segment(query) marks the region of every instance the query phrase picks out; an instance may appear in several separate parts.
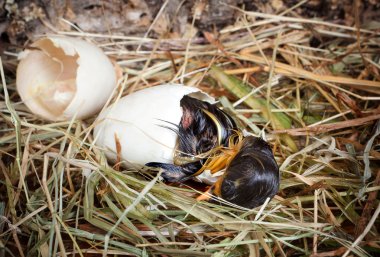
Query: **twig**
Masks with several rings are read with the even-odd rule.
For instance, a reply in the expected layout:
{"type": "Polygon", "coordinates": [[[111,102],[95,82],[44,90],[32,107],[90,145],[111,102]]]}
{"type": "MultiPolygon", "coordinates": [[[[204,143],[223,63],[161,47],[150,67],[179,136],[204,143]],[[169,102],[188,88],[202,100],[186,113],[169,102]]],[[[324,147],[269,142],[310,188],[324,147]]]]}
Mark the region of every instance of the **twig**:
{"type": "Polygon", "coordinates": [[[358,126],[365,125],[370,122],[376,120],[380,119],[380,114],[374,114],[376,115],[366,116],[368,117],[354,119],[341,122],[332,123],[330,124],[325,124],[311,127],[311,126],[303,128],[291,129],[275,130],[274,132],[275,134],[286,133],[290,135],[297,136],[307,135],[314,134],[312,135],[324,133],[332,131],[349,127],[353,127],[358,126]]]}
{"type": "Polygon", "coordinates": [[[380,213],[380,203],[379,203],[375,212],[368,224],[361,235],[359,235],[353,244],[347,250],[342,257],[346,257],[364,238],[370,230],[377,219],[377,218],[380,213]]]}
{"type": "MultiPolygon", "coordinates": [[[[368,194],[368,198],[365,205],[361,216],[357,224],[355,231],[355,237],[359,237],[359,236],[364,230],[370,216],[378,194],[378,190],[374,191],[373,191],[368,194]]],[[[380,168],[377,172],[377,175],[374,182],[373,186],[377,186],[380,185],[380,168]]]]}

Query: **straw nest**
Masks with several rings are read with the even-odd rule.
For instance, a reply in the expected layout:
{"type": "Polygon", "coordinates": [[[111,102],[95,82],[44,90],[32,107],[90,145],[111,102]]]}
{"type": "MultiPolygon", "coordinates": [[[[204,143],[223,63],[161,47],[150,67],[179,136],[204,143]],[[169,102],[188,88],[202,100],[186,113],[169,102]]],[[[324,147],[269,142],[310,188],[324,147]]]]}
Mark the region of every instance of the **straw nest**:
{"type": "Polygon", "coordinates": [[[145,171],[127,169],[107,162],[103,153],[93,145],[92,132],[96,116],[84,121],[54,122],[43,121],[29,112],[19,98],[15,89],[14,69],[17,64],[14,52],[7,52],[7,58],[2,60],[1,73],[2,94],[0,101],[1,110],[0,163],[1,190],[0,213],[0,256],[273,256],[372,256],[379,252],[377,225],[380,208],[377,193],[380,188],[379,158],[380,110],[380,31],[369,27],[360,29],[309,19],[240,11],[244,15],[235,25],[221,30],[218,37],[205,31],[203,38],[181,39],[160,39],[92,34],[80,32],[57,32],[69,36],[85,38],[96,43],[121,66],[123,76],[110,102],[139,89],[169,82],[181,83],[198,87],[219,99],[222,107],[234,116],[248,132],[265,137],[273,148],[281,173],[281,190],[273,200],[256,209],[248,210],[231,206],[198,202],[194,200],[204,188],[200,184],[166,185],[156,176],[145,171]],[[317,38],[321,42],[317,47],[311,42],[317,38]]]}

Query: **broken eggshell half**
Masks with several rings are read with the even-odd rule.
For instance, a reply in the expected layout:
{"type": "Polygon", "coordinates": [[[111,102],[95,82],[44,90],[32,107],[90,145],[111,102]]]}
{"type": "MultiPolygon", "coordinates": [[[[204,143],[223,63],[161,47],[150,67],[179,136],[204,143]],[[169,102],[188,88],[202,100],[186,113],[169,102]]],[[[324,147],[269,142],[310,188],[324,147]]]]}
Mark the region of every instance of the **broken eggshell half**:
{"type": "Polygon", "coordinates": [[[174,153],[178,137],[176,133],[177,127],[180,123],[183,114],[180,104],[181,99],[186,95],[211,103],[215,103],[214,98],[196,88],[177,84],[166,84],[164,85],[156,86],[141,90],[124,97],[101,113],[97,119],[94,131],[95,144],[105,151],[106,156],[114,162],[117,158],[117,151],[116,142],[120,142],[120,156],[122,160],[130,164],[144,165],[149,162],[173,163],[174,153]]]}
{"type": "Polygon", "coordinates": [[[111,95],[117,84],[116,72],[114,67],[111,62],[101,49],[94,45],[81,39],[57,36],[50,36],[38,40],[31,45],[30,49],[23,51],[19,56],[20,62],[17,69],[16,83],[18,92],[22,100],[33,113],[43,118],[54,121],[69,120],[74,117],[78,119],[82,119],[90,116],[99,111],[104,105],[111,95]]]}

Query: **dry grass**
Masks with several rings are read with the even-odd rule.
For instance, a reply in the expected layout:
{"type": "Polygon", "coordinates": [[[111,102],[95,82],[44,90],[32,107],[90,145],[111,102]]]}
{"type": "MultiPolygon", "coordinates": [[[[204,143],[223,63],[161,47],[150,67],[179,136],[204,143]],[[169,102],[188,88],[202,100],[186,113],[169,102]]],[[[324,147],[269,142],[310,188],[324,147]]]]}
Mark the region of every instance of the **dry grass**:
{"type": "Polygon", "coordinates": [[[273,200],[258,208],[250,210],[195,201],[197,190],[189,186],[177,187],[164,184],[156,177],[143,171],[116,169],[108,164],[102,152],[93,145],[92,130],[95,118],[86,120],[54,123],[43,121],[29,112],[17,96],[14,77],[11,73],[17,63],[12,52],[3,63],[8,73],[1,66],[2,88],[4,94],[0,100],[1,113],[0,162],[1,193],[0,210],[0,256],[248,256],[374,256],[380,252],[378,231],[380,206],[377,193],[380,188],[379,161],[380,107],[380,34],[379,30],[359,29],[314,20],[246,12],[235,26],[222,30],[218,38],[206,32],[207,43],[198,39],[159,39],[90,34],[79,32],[57,32],[68,36],[81,37],[96,42],[108,55],[116,60],[124,72],[117,94],[124,95],[139,89],[167,82],[182,83],[198,87],[218,97],[223,107],[235,116],[248,132],[267,137],[273,148],[282,174],[281,191],[273,200]],[[310,46],[310,41],[316,37],[323,40],[319,48],[310,46]]]}

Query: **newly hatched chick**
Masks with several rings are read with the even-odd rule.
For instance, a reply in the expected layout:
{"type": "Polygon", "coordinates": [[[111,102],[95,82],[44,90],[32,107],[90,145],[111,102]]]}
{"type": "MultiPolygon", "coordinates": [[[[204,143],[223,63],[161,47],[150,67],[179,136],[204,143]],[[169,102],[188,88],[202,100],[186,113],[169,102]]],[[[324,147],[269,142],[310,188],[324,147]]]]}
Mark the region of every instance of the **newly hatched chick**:
{"type": "Polygon", "coordinates": [[[198,175],[209,169],[212,174],[224,169],[224,172],[210,188],[210,193],[234,204],[248,208],[254,208],[264,203],[267,198],[271,198],[277,193],[279,186],[279,170],[269,145],[262,139],[251,136],[242,137],[233,119],[215,105],[185,95],[180,102],[183,113],[180,124],[174,127],[166,126],[178,134],[178,142],[173,164],[154,162],[148,162],[146,166],[164,169],[163,178],[169,182],[183,182],[198,175]]]}

